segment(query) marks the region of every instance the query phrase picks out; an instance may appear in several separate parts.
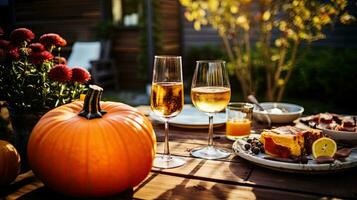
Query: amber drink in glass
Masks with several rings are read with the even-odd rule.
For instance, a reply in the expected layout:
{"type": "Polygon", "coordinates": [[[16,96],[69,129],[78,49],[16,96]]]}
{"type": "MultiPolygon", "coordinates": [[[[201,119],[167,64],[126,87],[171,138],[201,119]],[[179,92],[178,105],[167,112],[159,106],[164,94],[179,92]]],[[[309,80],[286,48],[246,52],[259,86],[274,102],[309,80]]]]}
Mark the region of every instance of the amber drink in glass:
{"type": "Polygon", "coordinates": [[[182,65],[181,56],[155,56],[154,62],[153,77],[151,92],[151,108],[155,115],[159,116],[164,121],[165,125],[165,135],[164,154],[158,154],[154,160],[153,166],[157,168],[173,168],[181,166],[186,163],[184,159],[172,156],[171,156],[169,148],[169,125],[168,123],[170,119],[178,115],[182,110],[184,102],[183,88],[182,73],[182,65]]]}
{"type": "Polygon", "coordinates": [[[251,134],[252,124],[252,117],[254,105],[249,103],[239,102],[231,102],[233,103],[229,103],[226,109],[227,122],[226,123],[226,136],[228,139],[235,140],[239,138],[245,137],[250,135],[251,134]]]}

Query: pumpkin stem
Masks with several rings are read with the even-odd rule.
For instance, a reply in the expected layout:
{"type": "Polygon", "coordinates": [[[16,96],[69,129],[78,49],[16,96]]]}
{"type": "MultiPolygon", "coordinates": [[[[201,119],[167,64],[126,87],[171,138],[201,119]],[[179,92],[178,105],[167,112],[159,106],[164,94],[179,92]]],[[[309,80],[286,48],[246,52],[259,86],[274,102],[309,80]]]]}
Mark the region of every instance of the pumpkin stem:
{"type": "Polygon", "coordinates": [[[100,104],[101,97],[103,92],[103,88],[100,87],[95,85],[90,85],[84,101],[83,109],[82,110],[78,115],[86,118],[89,119],[101,118],[103,115],[107,113],[107,112],[101,109],[100,104]]]}

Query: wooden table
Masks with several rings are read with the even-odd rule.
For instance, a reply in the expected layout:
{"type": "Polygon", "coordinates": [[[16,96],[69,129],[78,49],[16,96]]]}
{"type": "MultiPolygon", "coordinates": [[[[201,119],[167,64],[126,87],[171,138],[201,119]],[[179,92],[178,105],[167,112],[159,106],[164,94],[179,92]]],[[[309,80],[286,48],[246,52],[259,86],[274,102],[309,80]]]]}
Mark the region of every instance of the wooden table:
{"type": "MultiPolygon", "coordinates": [[[[109,199],[258,199],[306,199],[329,198],[333,197],[350,199],[357,198],[357,169],[352,169],[342,172],[334,174],[307,175],[301,174],[294,174],[275,171],[256,166],[248,162],[233,154],[227,159],[215,160],[209,160],[199,159],[191,157],[189,152],[193,148],[207,144],[207,130],[184,129],[182,128],[170,127],[170,149],[172,154],[183,158],[187,161],[186,165],[178,168],[165,170],[153,169],[147,178],[140,185],[117,196],[108,198],[109,199]]],[[[13,184],[9,187],[0,189],[0,200],[5,199],[69,199],[46,188],[31,172],[19,176],[13,184]]],[[[219,128],[215,128],[216,135],[214,141],[216,145],[227,150],[231,151],[232,142],[224,137],[225,126],[219,128]]],[[[163,125],[158,124],[154,124],[155,129],[158,141],[158,153],[163,153],[163,125]]]]}

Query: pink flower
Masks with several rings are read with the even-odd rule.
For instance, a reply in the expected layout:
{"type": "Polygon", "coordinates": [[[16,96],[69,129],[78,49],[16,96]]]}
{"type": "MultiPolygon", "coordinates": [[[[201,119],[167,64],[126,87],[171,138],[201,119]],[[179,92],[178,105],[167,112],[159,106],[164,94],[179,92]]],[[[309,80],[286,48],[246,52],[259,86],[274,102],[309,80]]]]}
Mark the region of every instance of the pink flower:
{"type": "Polygon", "coordinates": [[[53,59],[53,55],[49,52],[47,51],[43,51],[41,52],[32,52],[29,58],[30,62],[33,64],[41,64],[46,61],[53,59]]]}
{"type": "Polygon", "coordinates": [[[40,37],[39,42],[46,46],[53,46],[51,45],[59,46],[63,47],[64,46],[67,44],[66,40],[61,37],[60,35],[53,33],[47,33],[49,34],[45,34],[40,37]]]}
{"type": "Polygon", "coordinates": [[[9,46],[10,42],[6,40],[0,40],[0,47],[4,49],[7,49],[9,46]]]}
{"type": "Polygon", "coordinates": [[[62,64],[66,65],[67,64],[67,60],[63,57],[56,56],[55,58],[54,56],[54,63],[57,64],[62,64]]]}
{"type": "Polygon", "coordinates": [[[31,40],[35,38],[35,34],[30,30],[25,28],[20,28],[13,30],[10,35],[10,39],[11,43],[18,45],[22,43],[24,41],[30,42],[31,40]]]}
{"type": "Polygon", "coordinates": [[[8,52],[9,57],[14,60],[16,60],[20,59],[20,52],[19,48],[15,47],[13,48],[11,48],[8,52]]]}
{"type": "Polygon", "coordinates": [[[31,48],[33,52],[41,52],[45,50],[45,47],[40,43],[33,43],[29,45],[29,48],[31,48]]]}
{"type": "Polygon", "coordinates": [[[90,80],[91,76],[89,72],[83,68],[79,67],[74,67],[72,70],[72,76],[71,81],[76,82],[83,84],[90,80]]]}
{"type": "Polygon", "coordinates": [[[58,64],[53,68],[52,68],[48,74],[50,79],[54,80],[55,81],[63,83],[71,80],[72,74],[72,70],[67,66],[62,64],[58,64]]]}

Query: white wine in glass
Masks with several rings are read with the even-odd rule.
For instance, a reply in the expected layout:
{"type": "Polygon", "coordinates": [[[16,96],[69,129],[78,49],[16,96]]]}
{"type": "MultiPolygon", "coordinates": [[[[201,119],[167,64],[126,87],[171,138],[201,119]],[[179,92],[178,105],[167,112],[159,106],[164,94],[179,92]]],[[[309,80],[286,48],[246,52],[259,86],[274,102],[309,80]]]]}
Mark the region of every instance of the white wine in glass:
{"type": "Polygon", "coordinates": [[[151,108],[154,114],[162,118],[165,123],[165,136],[164,155],[157,155],[154,161],[153,166],[157,168],[173,168],[181,166],[186,162],[181,158],[175,157],[170,155],[169,144],[169,130],[168,123],[169,119],[178,115],[182,110],[184,102],[183,86],[182,73],[182,65],[181,56],[155,56],[153,73],[153,77],[151,93],[151,108]]]}
{"type": "Polygon", "coordinates": [[[224,110],[230,101],[231,93],[229,81],[228,74],[225,68],[225,62],[218,60],[206,60],[204,61],[197,61],[195,71],[192,82],[191,93],[191,98],[194,105],[198,110],[207,114],[209,119],[209,126],[208,145],[204,147],[200,147],[192,150],[191,153],[192,156],[201,158],[210,159],[216,159],[228,157],[231,153],[222,149],[214,147],[213,142],[213,118],[214,114],[224,110]]]}
{"type": "Polygon", "coordinates": [[[202,86],[204,87],[200,87],[192,88],[191,92],[191,96],[193,103],[200,111],[210,113],[214,113],[219,112],[225,109],[230,100],[230,97],[231,93],[230,88],[217,86],[212,86],[214,87],[208,86],[202,86]]]}

